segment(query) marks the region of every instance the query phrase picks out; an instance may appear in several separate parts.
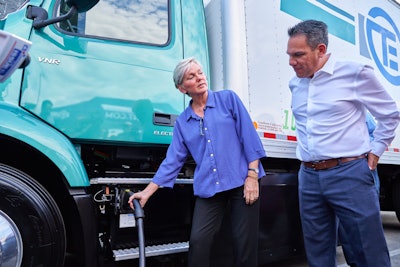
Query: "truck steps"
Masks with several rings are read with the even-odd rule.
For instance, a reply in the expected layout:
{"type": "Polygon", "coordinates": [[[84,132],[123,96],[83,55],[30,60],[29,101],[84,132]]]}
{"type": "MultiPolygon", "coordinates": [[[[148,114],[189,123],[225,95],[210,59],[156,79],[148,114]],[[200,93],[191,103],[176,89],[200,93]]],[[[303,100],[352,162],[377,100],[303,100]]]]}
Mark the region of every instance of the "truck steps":
{"type": "MultiPolygon", "coordinates": [[[[179,242],[177,243],[173,243],[160,245],[146,246],[145,250],[146,256],[147,257],[158,256],[163,255],[183,252],[187,252],[189,248],[189,242],[179,242]]],[[[115,261],[118,261],[134,259],[139,258],[139,249],[138,247],[136,248],[113,250],[113,254],[115,261]]]]}
{"type": "MultiPolygon", "coordinates": [[[[145,184],[145,185],[151,182],[151,178],[133,178],[125,177],[127,178],[107,177],[96,177],[98,178],[94,178],[90,179],[90,183],[93,185],[100,184],[127,184],[136,185],[145,184]]],[[[181,185],[188,184],[193,184],[193,179],[187,178],[180,178],[176,179],[175,184],[183,184],[181,185]]]]}

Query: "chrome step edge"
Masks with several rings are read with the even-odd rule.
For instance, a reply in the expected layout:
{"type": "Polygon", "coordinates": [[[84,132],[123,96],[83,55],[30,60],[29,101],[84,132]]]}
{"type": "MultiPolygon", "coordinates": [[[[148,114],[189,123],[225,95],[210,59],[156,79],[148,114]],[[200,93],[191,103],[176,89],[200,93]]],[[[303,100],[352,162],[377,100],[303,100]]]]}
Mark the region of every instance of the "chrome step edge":
{"type": "MultiPolygon", "coordinates": [[[[187,252],[189,248],[189,242],[180,242],[178,243],[174,243],[159,245],[151,246],[147,246],[145,249],[145,255],[146,257],[150,257],[176,253],[187,252]]],[[[117,261],[127,260],[139,258],[139,248],[132,248],[128,249],[114,250],[113,251],[114,260],[117,261]]]]}
{"type": "MultiPolygon", "coordinates": [[[[151,179],[152,178],[122,178],[102,177],[96,177],[98,178],[94,178],[90,179],[90,184],[94,185],[95,184],[146,184],[150,183],[151,179]]],[[[176,179],[175,184],[193,184],[193,179],[179,178],[181,179],[176,179]]]]}

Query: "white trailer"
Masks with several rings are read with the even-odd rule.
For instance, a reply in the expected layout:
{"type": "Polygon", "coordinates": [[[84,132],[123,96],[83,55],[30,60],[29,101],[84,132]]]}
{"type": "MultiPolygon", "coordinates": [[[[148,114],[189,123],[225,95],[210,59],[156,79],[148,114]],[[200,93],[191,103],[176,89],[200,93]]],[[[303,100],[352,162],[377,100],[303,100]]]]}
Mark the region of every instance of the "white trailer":
{"type": "MultiPolygon", "coordinates": [[[[373,66],[381,82],[400,106],[400,4],[390,0],[377,1],[373,0],[350,0],[346,1],[336,0],[236,0],[232,1],[212,0],[206,4],[206,18],[211,70],[210,77],[212,90],[230,89],[235,91],[242,99],[250,113],[269,158],[281,163],[279,166],[286,166],[285,162],[292,164],[295,158],[296,138],[294,119],[291,110],[291,97],[287,82],[295,75],[289,64],[289,59],[286,53],[288,36],[287,29],[302,20],[310,19],[323,20],[327,25],[330,33],[328,49],[337,57],[360,62],[373,66]]],[[[380,197],[382,210],[395,210],[400,221],[400,127],[395,139],[380,160],[378,168],[381,181],[381,193],[380,197]]],[[[275,164],[270,164],[274,170],[275,164]]]]}

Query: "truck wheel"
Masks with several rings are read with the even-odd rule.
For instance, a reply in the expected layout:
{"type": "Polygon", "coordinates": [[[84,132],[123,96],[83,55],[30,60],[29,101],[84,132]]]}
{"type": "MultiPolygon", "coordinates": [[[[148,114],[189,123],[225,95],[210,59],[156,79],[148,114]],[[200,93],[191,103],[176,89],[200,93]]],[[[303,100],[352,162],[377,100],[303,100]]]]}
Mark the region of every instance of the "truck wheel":
{"type": "Polygon", "coordinates": [[[397,219],[399,220],[400,223],[400,180],[395,180],[393,184],[392,195],[394,211],[396,212],[397,219]]]}
{"type": "Polygon", "coordinates": [[[63,266],[66,243],[64,224],[61,214],[55,202],[48,192],[37,182],[26,174],[7,165],[0,164],[0,258],[0,266],[28,266],[59,267],[63,266]]]}

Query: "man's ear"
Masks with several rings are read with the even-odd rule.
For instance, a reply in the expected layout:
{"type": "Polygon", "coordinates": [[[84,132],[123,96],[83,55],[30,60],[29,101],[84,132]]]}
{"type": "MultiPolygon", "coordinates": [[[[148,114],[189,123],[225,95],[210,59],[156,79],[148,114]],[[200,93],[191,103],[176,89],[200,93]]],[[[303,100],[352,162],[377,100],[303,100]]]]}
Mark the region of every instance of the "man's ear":
{"type": "Polygon", "coordinates": [[[321,57],[322,57],[326,54],[327,50],[327,49],[326,45],[321,43],[322,44],[319,44],[317,48],[319,52],[320,56],[321,57]]]}

